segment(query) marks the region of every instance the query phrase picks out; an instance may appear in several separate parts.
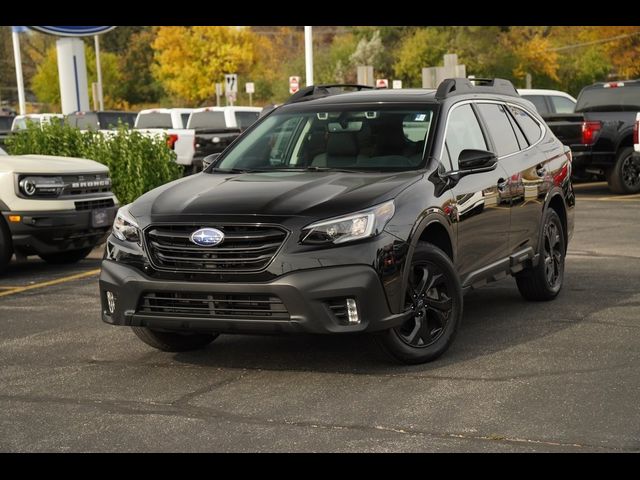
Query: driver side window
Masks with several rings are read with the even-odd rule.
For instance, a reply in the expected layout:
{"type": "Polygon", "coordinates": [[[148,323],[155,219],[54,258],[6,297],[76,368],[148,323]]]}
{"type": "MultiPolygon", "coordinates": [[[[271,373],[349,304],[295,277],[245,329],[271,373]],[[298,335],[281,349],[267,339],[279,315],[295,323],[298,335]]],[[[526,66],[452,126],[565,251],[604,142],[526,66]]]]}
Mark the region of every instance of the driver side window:
{"type": "MultiPolygon", "coordinates": [[[[450,113],[445,142],[451,162],[451,166],[454,171],[458,168],[458,158],[461,151],[466,149],[487,150],[487,145],[481,129],[475,114],[470,104],[465,104],[456,108],[450,113]]],[[[446,160],[446,155],[444,155],[442,160],[446,160]]]]}

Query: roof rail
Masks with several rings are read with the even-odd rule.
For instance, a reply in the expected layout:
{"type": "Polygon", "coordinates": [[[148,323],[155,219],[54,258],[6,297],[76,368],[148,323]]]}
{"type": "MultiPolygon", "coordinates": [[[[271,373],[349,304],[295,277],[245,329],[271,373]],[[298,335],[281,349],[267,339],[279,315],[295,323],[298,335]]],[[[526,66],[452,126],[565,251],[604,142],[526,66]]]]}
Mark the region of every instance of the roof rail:
{"type": "Polygon", "coordinates": [[[318,98],[337,94],[345,92],[343,91],[335,91],[338,88],[354,88],[358,91],[369,89],[374,89],[374,87],[356,84],[328,84],[324,85],[314,85],[306,87],[293,94],[284,104],[294,103],[305,100],[310,100],[314,98],[318,98]],[[332,91],[329,89],[335,89],[332,91]]]}
{"type": "Polygon", "coordinates": [[[435,98],[440,100],[457,95],[479,93],[485,93],[500,94],[514,96],[519,96],[518,92],[509,80],[497,78],[450,78],[442,81],[438,87],[436,93],[435,98]],[[477,82],[477,85],[471,82],[477,82]]]}

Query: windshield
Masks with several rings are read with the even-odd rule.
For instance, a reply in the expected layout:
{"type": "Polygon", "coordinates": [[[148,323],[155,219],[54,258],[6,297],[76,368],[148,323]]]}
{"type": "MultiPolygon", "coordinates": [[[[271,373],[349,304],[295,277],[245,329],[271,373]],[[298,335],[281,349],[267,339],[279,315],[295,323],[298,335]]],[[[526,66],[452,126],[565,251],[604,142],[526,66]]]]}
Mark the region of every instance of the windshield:
{"type": "Polygon", "coordinates": [[[612,88],[605,88],[601,86],[589,88],[582,91],[578,98],[576,106],[576,112],[601,111],[636,111],[640,110],[640,87],[635,86],[627,86],[612,88]]]}
{"type": "Polygon", "coordinates": [[[360,109],[292,112],[275,113],[266,118],[225,154],[217,167],[223,170],[233,169],[252,170],[304,169],[345,169],[361,171],[372,170],[405,170],[414,169],[421,165],[426,142],[432,123],[435,107],[431,105],[422,105],[418,108],[370,106],[360,109]]]}
{"type": "Polygon", "coordinates": [[[148,128],[171,129],[172,127],[172,121],[170,113],[162,113],[153,112],[149,113],[142,113],[138,115],[136,129],[148,128]]]}

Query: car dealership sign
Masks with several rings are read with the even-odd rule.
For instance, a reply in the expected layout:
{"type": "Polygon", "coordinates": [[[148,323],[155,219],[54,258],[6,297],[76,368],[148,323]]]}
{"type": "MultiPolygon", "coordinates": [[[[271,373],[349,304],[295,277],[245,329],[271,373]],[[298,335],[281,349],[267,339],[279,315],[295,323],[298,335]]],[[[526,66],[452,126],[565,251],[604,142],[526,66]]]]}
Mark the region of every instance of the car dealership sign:
{"type": "Polygon", "coordinates": [[[30,29],[33,29],[43,33],[59,36],[75,37],[90,36],[105,33],[117,27],[113,26],[29,26],[30,29]]]}

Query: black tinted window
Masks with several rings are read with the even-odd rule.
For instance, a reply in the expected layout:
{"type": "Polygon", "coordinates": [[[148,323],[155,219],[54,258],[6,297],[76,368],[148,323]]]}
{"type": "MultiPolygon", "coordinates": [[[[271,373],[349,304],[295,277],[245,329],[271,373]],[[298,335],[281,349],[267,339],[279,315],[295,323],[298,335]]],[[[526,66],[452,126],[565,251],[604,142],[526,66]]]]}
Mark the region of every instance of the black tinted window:
{"type": "Polygon", "coordinates": [[[236,120],[238,127],[244,130],[253,124],[258,118],[260,112],[236,112],[236,120]]]}
{"type": "Polygon", "coordinates": [[[527,148],[529,145],[521,129],[514,119],[512,115],[507,112],[507,116],[512,128],[515,133],[521,150],[527,148]]]}
{"type": "Polygon", "coordinates": [[[0,130],[10,130],[14,117],[12,116],[0,116],[0,130]]]}
{"type": "Polygon", "coordinates": [[[179,116],[181,116],[182,123],[181,128],[186,128],[190,115],[190,113],[183,113],[179,116]]]}
{"type": "Polygon", "coordinates": [[[100,124],[100,129],[105,130],[110,129],[114,129],[118,128],[120,123],[130,128],[134,127],[136,114],[132,113],[118,112],[110,112],[108,113],[99,113],[98,117],[100,124]]]}
{"type": "Polygon", "coordinates": [[[461,151],[466,149],[487,150],[487,146],[483,134],[476,117],[470,105],[466,104],[456,108],[452,112],[449,117],[449,122],[447,127],[446,144],[452,161],[456,164],[461,151]]]}
{"type": "Polygon", "coordinates": [[[68,117],[69,123],[72,126],[77,128],[81,130],[87,130],[89,129],[94,130],[98,130],[98,119],[96,114],[88,113],[90,114],[73,114],[68,117]]]}
{"type": "Polygon", "coordinates": [[[578,98],[575,110],[576,112],[595,111],[636,111],[640,110],[640,86],[634,86],[611,87],[607,88],[603,86],[595,86],[595,87],[583,89],[578,98]]]}
{"type": "Polygon", "coordinates": [[[545,100],[545,97],[540,95],[522,95],[522,97],[532,102],[536,108],[539,113],[544,115],[549,113],[545,100]]]}
{"type": "Polygon", "coordinates": [[[530,115],[520,108],[514,107],[508,107],[511,113],[524,133],[529,143],[530,144],[534,144],[540,139],[542,131],[540,126],[530,115]]]}
{"type": "Polygon", "coordinates": [[[203,112],[192,113],[189,120],[188,128],[198,128],[221,129],[227,128],[226,127],[224,112],[205,111],[203,112]]]}
{"type": "Polygon", "coordinates": [[[519,151],[519,146],[515,134],[508,119],[503,105],[482,103],[477,105],[487,126],[496,149],[495,153],[499,156],[504,156],[519,151]]]}
{"type": "Polygon", "coordinates": [[[172,128],[171,114],[165,113],[149,112],[151,113],[145,113],[138,116],[137,124],[136,128],[155,128],[168,129],[172,128]]]}

